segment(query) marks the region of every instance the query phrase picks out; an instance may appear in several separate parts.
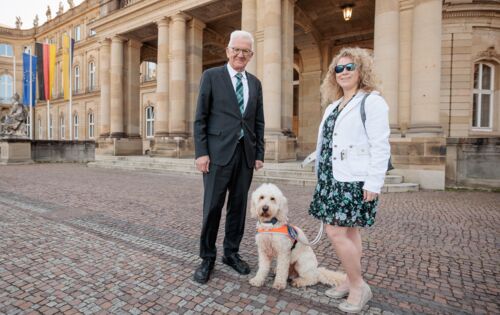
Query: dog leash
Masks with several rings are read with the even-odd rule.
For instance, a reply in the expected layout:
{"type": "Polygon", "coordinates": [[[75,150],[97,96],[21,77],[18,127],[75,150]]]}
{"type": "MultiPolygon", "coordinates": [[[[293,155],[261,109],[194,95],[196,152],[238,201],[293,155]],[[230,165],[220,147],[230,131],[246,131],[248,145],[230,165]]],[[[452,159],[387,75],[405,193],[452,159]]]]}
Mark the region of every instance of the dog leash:
{"type": "Polygon", "coordinates": [[[317,235],[313,241],[309,242],[309,245],[312,246],[317,244],[320,240],[322,236],[323,232],[323,231],[324,226],[323,221],[320,221],[320,227],[317,235]]]}

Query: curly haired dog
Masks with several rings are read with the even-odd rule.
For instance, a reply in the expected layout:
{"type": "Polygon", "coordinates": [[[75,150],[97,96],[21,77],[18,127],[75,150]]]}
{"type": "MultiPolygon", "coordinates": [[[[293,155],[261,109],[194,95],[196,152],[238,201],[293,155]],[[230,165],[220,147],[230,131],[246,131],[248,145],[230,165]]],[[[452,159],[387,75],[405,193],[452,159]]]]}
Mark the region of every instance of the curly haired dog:
{"type": "Polygon", "coordinates": [[[259,262],[258,270],[254,278],[249,281],[251,285],[259,287],[263,285],[269,272],[273,257],[277,258],[276,274],[273,286],[276,289],[285,289],[289,275],[296,275],[291,284],[296,287],[303,287],[313,285],[319,282],[330,285],[339,285],[345,278],[345,274],[318,267],[317,259],[303,231],[299,228],[288,225],[288,209],[287,200],[278,187],[273,184],[263,184],[252,193],[251,200],[251,214],[253,218],[257,218],[257,228],[256,243],[258,248],[259,262]]]}

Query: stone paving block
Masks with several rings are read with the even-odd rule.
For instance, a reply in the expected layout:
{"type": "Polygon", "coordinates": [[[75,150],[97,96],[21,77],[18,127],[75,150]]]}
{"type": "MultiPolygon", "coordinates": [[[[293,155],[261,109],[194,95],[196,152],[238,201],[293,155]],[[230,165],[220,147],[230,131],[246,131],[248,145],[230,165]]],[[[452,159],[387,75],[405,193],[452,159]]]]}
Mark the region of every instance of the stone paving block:
{"type": "MultiPolygon", "coordinates": [[[[328,286],[318,285],[306,289],[288,288],[280,292],[273,289],[271,276],[261,289],[248,285],[257,265],[257,256],[254,243],[255,223],[249,215],[240,253],[253,268],[250,276],[240,276],[217,260],[213,277],[206,285],[200,285],[191,280],[193,271],[199,262],[198,253],[202,185],[200,176],[178,176],[164,173],[138,172],[88,168],[75,164],[38,164],[25,166],[0,166],[0,310],[0,314],[237,314],[342,314],[337,308],[339,302],[323,295],[328,286]]],[[[363,231],[364,257],[362,263],[363,271],[375,297],[368,303],[365,314],[398,314],[411,312],[429,314],[499,314],[498,234],[500,194],[481,192],[438,192],[426,191],[416,193],[382,194],[375,227],[363,231]]],[[[316,234],[318,222],[308,216],[307,211],[314,188],[280,185],[289,201],[291,222],[303,228],[310,237],[316,234]]],[[[333,269],[339,269],[339,262],[324,235],[314,249],[320,265],[333,269]]],[[[222,218],[218,247],[222,244],[224,222],[222,218]]]]}

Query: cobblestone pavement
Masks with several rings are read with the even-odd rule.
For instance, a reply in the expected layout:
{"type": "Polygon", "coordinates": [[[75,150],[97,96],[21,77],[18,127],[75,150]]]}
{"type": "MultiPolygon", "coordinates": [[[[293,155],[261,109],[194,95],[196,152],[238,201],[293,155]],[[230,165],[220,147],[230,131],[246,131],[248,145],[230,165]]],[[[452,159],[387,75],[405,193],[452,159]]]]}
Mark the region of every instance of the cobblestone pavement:
{"type": "MultiPolygon", "coordinates": [[[[326,285],[318,285],[305,289],[288,288],[282,292],[271,288],[271,276],[263,288],[252,287],[247,283],[257,267],[257,254],[254,245],[254,222],[249,216],[240,254],[253,266],[251,276],[240,276],[218,260],[212,280],[204,286],[191,281],[193,271],[198,263],[198,239],[201,222],[202,177],[90,168],[75,164],[39,164],[24,166],[0,166],[0,314],[313,314],[338,314],[337,302],[324,295],[326,285]]],[[[419,192],[383,195],[375,226],[362,232],[365,254],[362,264],[368,283],[373,287],[374,297],[364,311],[368,314],[426,313],[431,314],[499,314],[499,260],[500,194],[481,192],[419,192]]],[[[313,188],[280,185],[289,200],[291,222],[302,227],[311,238],[317,233],[317,222],[306,214],[313,188]]],[[[315,249],[320,265],[334,269],[339,269],[339,262],[324,236],[315,249]]],[[[219,250],[223,233],[219,233],[219,250]]]]}

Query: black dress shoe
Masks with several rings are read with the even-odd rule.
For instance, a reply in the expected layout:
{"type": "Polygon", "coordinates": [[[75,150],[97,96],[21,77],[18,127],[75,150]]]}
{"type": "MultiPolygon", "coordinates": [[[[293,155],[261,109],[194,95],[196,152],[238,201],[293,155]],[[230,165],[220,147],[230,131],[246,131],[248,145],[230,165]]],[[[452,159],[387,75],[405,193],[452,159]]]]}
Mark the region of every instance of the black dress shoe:
{"type": "Polygon", "coordinates": [[[235,270],[240,274],[244,275],[248,275],[250,272],[250,268],[248,264],[244,261],[241,258],[238,253],[235,253],[228,256],[224,256],[222,259],[222,262],[227,265],[231,267],[235,270]]]}
{"type": "Polygon", "coordinates": [[[194,281],[195,281],[199,283],[204,284],[209,280],[210,275],[214,268],[215,259],[213,258],[205,258],[197,269],[196,269],[193,277],[194,281]]]}

